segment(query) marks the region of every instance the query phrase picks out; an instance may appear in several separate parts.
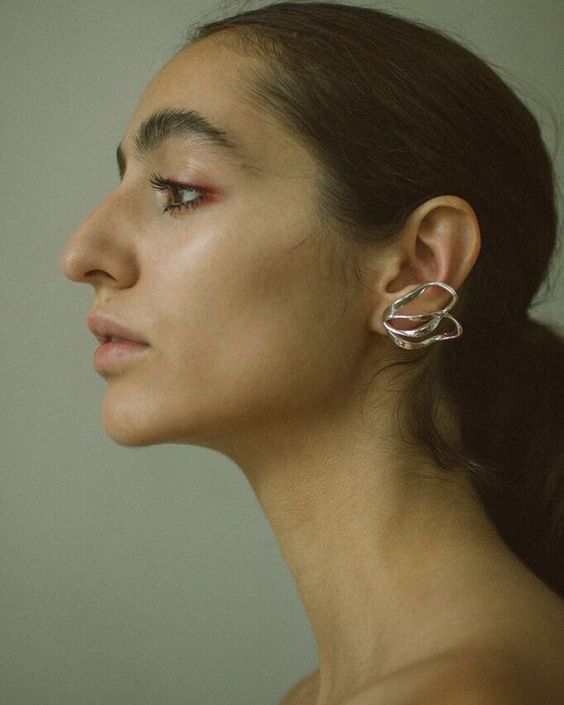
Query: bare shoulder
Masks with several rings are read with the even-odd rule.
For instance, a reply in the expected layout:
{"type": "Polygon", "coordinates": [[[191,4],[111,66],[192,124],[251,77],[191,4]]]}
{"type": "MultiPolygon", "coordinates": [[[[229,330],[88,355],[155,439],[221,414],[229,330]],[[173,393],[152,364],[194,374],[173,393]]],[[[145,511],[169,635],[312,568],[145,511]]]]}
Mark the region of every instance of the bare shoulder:
{"type": "Polygon", "coordinates": [[[429,680],[421,695],[417,699],[417,705],[564,705],[564,701],[549,699],[549,694],[536,684],[530,682],[520,673],[514,665],[499,659],[489,663],[478,659],[471,659],[452,665],[429,680]]]}
{"type": "MultiPolygon", "coordinates": [[[[337,705],[564,705],[564,642],[557,644],[549,641],[549,649],[543,653],[532,645],[521,653],[514,653],[493,649],[476,649],[445,654],[421,663],[395,675],[375,682],[337,705]]],[[[318,670],[295,685],[285,696],[279,705],[315,705],[318,670]]]]}
{"type": "Polygon", "coordinates": [[[564,650],[559,649],[550,654],[524,648],[511,652],[485,650],[448,663],[431,678],[417,701],[417,705],[526,705],[564,705],[564,650]]]}
{"type": "Polygon", "coordinates": [[[485,650],[465,653],[448,654],[408,670],[392,678],[377,683],[340,705],[564,705],[564,658],[557,653],[547,669],[538,668],[532,663],[525,664],[513,656],[499,652],[485,650]]]}
{"type": "MultiPolygon", "coordinates": [[[[365,684],[363,688],[342,701],[337,705],[564,705],[564,604],[560,599],[538,606],[533,615],[524,616],[525,609],[515,610],[510,630],[494,630],[492,623],[485,630],[486,636],[470,644],[460,645],[427,657],[383,678],[377,677],[365,684]]],[[[318,671],[314,671],[289,692],[279,705],[317,705],[318,671]]]]}
{"type": "Polygon", "coordinates": [[[564,604],[560,598],[538,601],[534,611],[515,610],[511,628],[493,633],[493,624],[488,627],[493,638],[486,638],[465,647],[461,645],[448,651],[424,660],[386,679],[375,682],[354,698],[340,705],[564,705],[564,604]]]}

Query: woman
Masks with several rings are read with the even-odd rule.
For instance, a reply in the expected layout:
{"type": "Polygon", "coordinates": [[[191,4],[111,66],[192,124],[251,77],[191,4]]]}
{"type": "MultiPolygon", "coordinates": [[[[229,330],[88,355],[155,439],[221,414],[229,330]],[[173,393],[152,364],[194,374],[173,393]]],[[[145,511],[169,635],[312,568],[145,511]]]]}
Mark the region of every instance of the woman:
{"type": "Polygon", "coordinates": [[[319,648],[319,668],[284,697],[284,705],[564,704],[564,343],[554,332],[528,318],[527,309],[545,275],[556,240],[553,169],[533,115],[485,62],[437,31],[367,7],[313,2],[273,4],[199,27],[145,90],[117,153],[122,181],[72,236],[60,259],[67,278],[94,286],[97,300],[87,322],[102,343],[93,364],[107,382],[102,418],[108,434],[124,447],[183,442],[222,451],[243,469],[270,521],[302,596],[319,648]]]}

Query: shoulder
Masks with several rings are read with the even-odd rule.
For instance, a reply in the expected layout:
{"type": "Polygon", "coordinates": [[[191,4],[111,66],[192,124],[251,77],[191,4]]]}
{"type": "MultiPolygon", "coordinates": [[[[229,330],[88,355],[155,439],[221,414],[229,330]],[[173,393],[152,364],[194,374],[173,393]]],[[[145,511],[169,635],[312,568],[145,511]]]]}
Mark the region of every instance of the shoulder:
{"type": "Polygon", "coordinates": [[[446,661],[443,668],[438,670],[434,676],[430,678],[416,705],[500,705],[564,705],[564,692],[555,679],[556,673],[553,668],[545,669],[546,663],[535,664],[535,655],[531,653],[520,653],[507,650],[486,649],[446,661]]]}
{"type": "Polygon", "coordinates": [[[529,685],[514,677],[509,674],[476,673],[473,668],[463,669],[459,674],[451,673],[446,676],[436,678],[417,700],[417,705],[541,705],[541,702],[548,704],[548,700],[544,701],[539,700],[538,694],[533,692],[529,685]]]}
{"type": "Polygon", "coordinates": [[[564,692],[559,688],[559,695],[551,688],[540,684],[513,661],[497,654],[459,655],[453,657],[449,656],[415,667],[386,682],[376,683],[342,705],[564,705],[564,692]]]}

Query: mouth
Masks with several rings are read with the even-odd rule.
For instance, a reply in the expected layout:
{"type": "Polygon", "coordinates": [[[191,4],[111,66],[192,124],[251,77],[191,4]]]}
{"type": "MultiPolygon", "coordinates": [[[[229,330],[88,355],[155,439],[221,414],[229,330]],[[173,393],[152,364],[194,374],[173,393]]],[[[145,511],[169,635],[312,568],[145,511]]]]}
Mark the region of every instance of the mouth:
{"type": "Polygon", "coordinates": [[[140,341],[115,335],[94,335],[100,343],[102,345],[109,343],[118,342],[127,342],[134,343],[140,345],[148,345],[147,343],[143,343],[140,341]]]}
{"type": "Polygon", "coordinates": [[[149,350],[150,346],[147,344],[115,336],[97,336],[100,340],[101,344],[96,350],[94,354],[93,361],[94,368],[100,373],[119,370],[136,358],[149,350]]]}
{"type": "Polygon", "coordinates": [[[90,314],[87,319],[88,328],[102,345],[112,342],[120,342],[127,341],[143,345],[148,345],[148,342],[139,334],[125,325],[100,312],[90,314]]]}

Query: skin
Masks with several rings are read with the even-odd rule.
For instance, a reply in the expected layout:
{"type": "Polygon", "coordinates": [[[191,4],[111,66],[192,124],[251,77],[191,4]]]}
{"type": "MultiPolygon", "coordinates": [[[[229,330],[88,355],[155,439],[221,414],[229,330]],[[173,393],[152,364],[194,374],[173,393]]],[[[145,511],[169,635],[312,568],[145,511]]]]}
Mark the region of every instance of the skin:
{"type": "MultiPolygon", "coordinates": [[[[320,668],[284,702],[331,705],[377,701],[378,692],[388,705],[402,688],[416,700],[439,672],[445,684],[469,653],[512,653],[515,644],[543,632],[542,663],[549,677],[550,652],[564,635],[562,602],[521,565],[496,534],[462,472],[441,473],[423,449],[405,444],[395,414],[407,377],[383,367],[405,355],[390,340],[381,321],[384,308],[422,282],[440,280],[458,289],[470,272],[480,250],[480,230],[471,205],[452,195],[439,196],[417,207],[394,240],[361,255],[343,242],[316,208],[315,176],[320,168],[297,138],[252,104],[245,91],[244,75],[261,63],[236,51],[226,38],[216,35],[179,52],[152,80],[136,108],[123,141],[127,165],[124,179],[77,229],[61,254],[61,267],[69,279],[94,286],[95,310],[107,312],[151,343],[147,353],[107,375],[102,417],[107,433],[124,447],[179,442],[210,447],[232,458],[245,473],[272,526],[299,589],[317,641],[320,668]],[[238,138],[248,151],[244,160],[230,160],[208,146],[175,138],[140,163],[134,161],[131,140],[144,117],[164,106],[195,108],[238,138]],[[162,195],[149,187],[148,178],[155,171],[184,182],[207,183],[220,195],[212,202],[172,215],[162,212],[162,195]],[[337,274],[342,257],[362,257],[363,287],[357,286],[337,274]],[[457,668],[448,671],[454,653],[457,668]],[[412,471],[427,472],[425,480],[412,471]]],[[[449,297],[434,288],[405,310],[422,313],[444,305],[449,297]]],[[[444,407],[445,430],[456,434],[452,411],[444,407]]]]}

